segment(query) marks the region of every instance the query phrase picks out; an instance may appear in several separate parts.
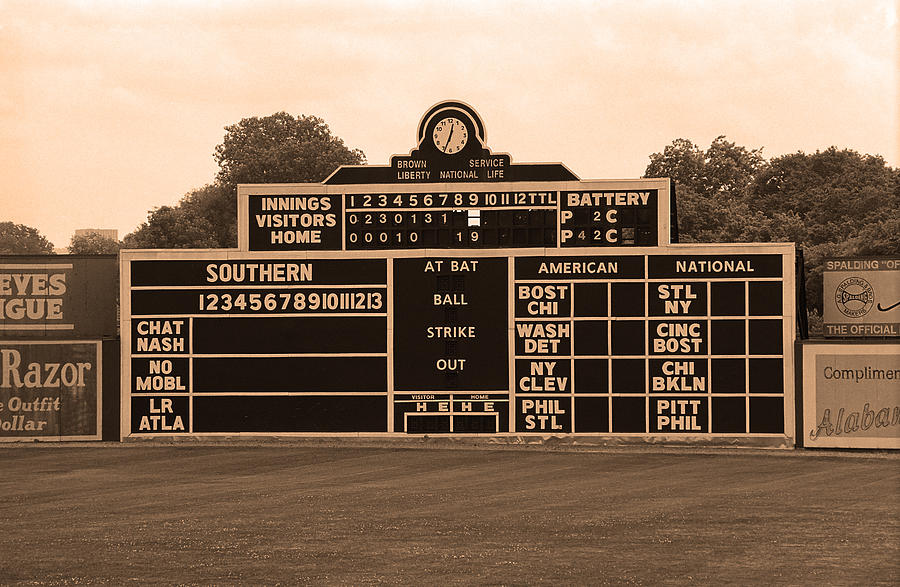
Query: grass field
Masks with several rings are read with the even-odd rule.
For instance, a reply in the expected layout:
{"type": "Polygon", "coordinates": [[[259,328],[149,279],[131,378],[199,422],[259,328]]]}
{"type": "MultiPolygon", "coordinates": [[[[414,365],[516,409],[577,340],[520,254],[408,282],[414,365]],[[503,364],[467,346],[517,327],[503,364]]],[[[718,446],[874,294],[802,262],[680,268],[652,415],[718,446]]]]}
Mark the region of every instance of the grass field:
{"type": "Polygon", "coordinates": [[[0,446],[0,583],[21,585],[124,584],[507,584],[584,585],[613,584],[898,585],[900,576],[900,454],[805,451],[622,449],[577,452],[527,448],[422,449],[279,442],[234,444],[0,446]]]}

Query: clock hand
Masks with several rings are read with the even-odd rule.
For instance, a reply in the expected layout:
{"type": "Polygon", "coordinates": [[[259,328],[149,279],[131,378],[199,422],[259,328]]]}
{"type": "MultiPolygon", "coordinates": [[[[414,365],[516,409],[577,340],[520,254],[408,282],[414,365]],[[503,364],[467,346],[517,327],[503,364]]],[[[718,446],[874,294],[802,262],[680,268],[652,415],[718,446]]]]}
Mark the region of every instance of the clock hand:
{"type": "Polygon", "coordinates": [[[450,124],[450,133],[448,134],[447,141],[445,145],[443,152],[446,153],[448,147],[449,147],[454,128],[454,125],[450,124]]]}

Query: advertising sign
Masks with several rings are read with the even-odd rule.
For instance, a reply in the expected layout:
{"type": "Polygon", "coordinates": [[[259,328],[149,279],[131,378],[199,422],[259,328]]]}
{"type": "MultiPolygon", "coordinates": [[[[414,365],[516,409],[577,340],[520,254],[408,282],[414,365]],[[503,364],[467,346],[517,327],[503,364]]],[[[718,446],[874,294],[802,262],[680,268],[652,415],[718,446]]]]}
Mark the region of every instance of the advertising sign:
{"type": "Polygon", "coordinates": [[[99,383],[102,379],[101,368],[101,346],[99,342],[81,341],[56,342],[34,341],[2,341],[0,345],[0,441],[17,441],[33,439],[56,440],[101,440],[101,398],[99,383]]]}
{"type": "Polygon", "coordinates": [[[900,449],[900,344],[803,344],[803,423],[805,432],[804,445],[810,447],[886,449],[900,449]]]}
{"type": "Polygon", "coordinates": [[[115,255],[91,256],[45,255],[41,256],[0,256],[0,339],[73,339],[112,337],[116,336],[116,296],[117,264],[115,255]]]}
{"type": "Polygon", "coordinates": [[[627,253],[596,249],[516,249],[310,252],[128,251],[122,253],[123,429],[124,436],[206,434],[409,434],[624,435],[685,439],[765,439],[783,446],[793,434],[793,245],[697,245],[629,249],[627,253]]]}
{"type": "Polygon", "coordinates": [[[824,296],[823,302],[824,333],[826,337],[857,337],[900,338],[900,257],[889,258],[854,258],[826,259],[823,275],[824,296]]]}

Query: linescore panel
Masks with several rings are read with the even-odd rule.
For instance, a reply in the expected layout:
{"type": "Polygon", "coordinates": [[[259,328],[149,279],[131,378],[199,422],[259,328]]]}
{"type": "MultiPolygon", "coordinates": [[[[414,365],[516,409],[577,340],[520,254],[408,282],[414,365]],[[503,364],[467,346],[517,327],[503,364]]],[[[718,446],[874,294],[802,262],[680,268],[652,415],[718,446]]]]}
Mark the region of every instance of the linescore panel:
{"type": "Polygon", "coordinates": [[[422,434],[585,434],[711,437],[790,434],[792,298],[793,247],[786,245],[735,247],[700,246],[632,249],[628,254],[597,254],[587,250],[483,250],[476,253],[369,252],[288,255],[245,252],[123,252],[123,396],[125,434],[323,433],[422,434]]]}
{"type": "Polygon", "coordinates": [[[632,180],[615,182],[549,182],[531,187],[512,186],[507,191],[491,184],[486,191],[478,184],[463,186],[409,186],[421,191],[345,191],[334,193],[335,187],[289,185],[239,186],[239,239],[243,249],[254,251],[379,250],[440,248],[463,249],[545,247],[615,247],[656,246],[668,244],[669,187],[665,180],[632,180]]]}

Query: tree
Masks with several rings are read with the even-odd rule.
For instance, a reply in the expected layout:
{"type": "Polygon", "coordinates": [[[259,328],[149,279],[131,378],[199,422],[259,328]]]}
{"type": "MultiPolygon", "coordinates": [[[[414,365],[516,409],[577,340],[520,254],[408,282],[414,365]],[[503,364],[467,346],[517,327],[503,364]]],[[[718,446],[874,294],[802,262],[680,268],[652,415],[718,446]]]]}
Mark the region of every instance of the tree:
{"type": "Polygon", "coordinates": [[[175,207],[164,206],[151,211],[146,222],[123,239],[127,247],[156,248],[201,248],[234,247],[237,243],[236,210],[236,187],[238,183],[315,182],[323,180],[341,165],[365,163],[362,151],[347,149],[341,139],[333,135],[322,119],[312,116],[295,117],[282,111],[270,116],[247,118],[227,127],[223,142],[215,148],[214,157],[221,168],[214,182],[186,194],[175,207]]]}
{"type": "Polygon", "coordinates": [[[679,188],[683,187],[703,191],[702,178],[704,176],[705,156],[698,146],[688,139],[679,138],[674,140],[672,144],[665,147],[662,153],[654,153],[650,155],[650,162],[645,171],[644,177],[667,177],[673,179],[679,188]]]}
{"type": "Polygon", "coordinates": [[[215,235],[215,229],[209,220],[194,213],[189,209],[183,209],[179,207],[162,206],[154,209],[148,215],[148,219],[133,232],[127,235],[123,240],[123,245],[127,248],[215,248],[218,244],[215,235]]]}
{"type": "Polygon", "coordinates": [[[855,238],[851,240],[850,244],[859,256],[900,256],[900,206],[887,213],[879,221],[867,224],[860,230],[855,238]]]}
{"type": "Polygon", "coordinates": [[[677,139],[670,145],[665,147],[662,153],[650,154],[650,162],[645,171],[645,177],[670,177],[681,187],[688,188],[700,196],[733,199],[742,197],[745,190],[765,161],[762,155],[762,149],[749,150],[726,140],[725,136],[719,136],[711,143],[709,148],[704,152],[689,139],[677,139]]]}
{"type": "Polygon", "coordinates": [[[0,254],[9,255],[26,255],[53,254],[53,244],[46,239],[37,229],[24,225],[7,221],[0,223],[0,254]]]}
{"type": "Polygon", "coordinates": [[[743,200],[747,189],[757,172],[765,162],[760,149],[748,150],[719,135],[705,152],[688,139],[676,139],[661,152],[650,154],[650,162],[645,171],[645,177],[671,177],[676,184],[680,241],[689,242],[738,242],[748,240],[749,235],[767,231],[769,222],[763,215],[754,216],[743,200]]]}
{"type": "Polygon", "coordinates": [[[864,227],[881,222],[900,206],[900,177],[897,170],[891,169],[880,156],[862,155],[852,150],[832,148],[809,155],[800,152],[775,158],[757,175],[750,187],[747,202],[751,209],[768,213],[795,213],[808,227],[805,244],[815,244],[843,241],[854,238],[864,227]]]}
{"type": "Polygon", "coordinates": [[[331,134],[329,127],[320,117],[302,115],[295,117],[285,112],[279,112],[262,118],[256,117],[242,119],[239,123],[226,127],[226,134],[222,143],[215,148],[214,157],[220,168],[216,181],[229,186],[246,183],[317,182],[324,179],[341,165],[365,164],[365,156],[359,149],[348,150],[341,139],[331,134]]]}
{"type": "Polygon", "coordinates": [[[74,235],[70,240],[68,250],[69,254],[88,255],[116,254],[122,246],[122,243],[116,240],[104,237],[96,233],[89,233],[86,235],[74,235]]]}
{"type": "Polygon", "coordinates": [[[236,210],[236,186],[229,186],[216,182],[191,191],[182,198],[174,211],[184,217],[182,222],[192,226],[192,238],[182,234],[186,246],[198,248],[214,247],[234,247],[237,243],[236,210]],[[205,244],[212,242],[212,246],[205,244]]]}

